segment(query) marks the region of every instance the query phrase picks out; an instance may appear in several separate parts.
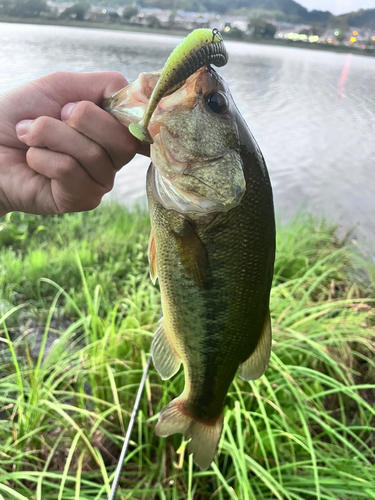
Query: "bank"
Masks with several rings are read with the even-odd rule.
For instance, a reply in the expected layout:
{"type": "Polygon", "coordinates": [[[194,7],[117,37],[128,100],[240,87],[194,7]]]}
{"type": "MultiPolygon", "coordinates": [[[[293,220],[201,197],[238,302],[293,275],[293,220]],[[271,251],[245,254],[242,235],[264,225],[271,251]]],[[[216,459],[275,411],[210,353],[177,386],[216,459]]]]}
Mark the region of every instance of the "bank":
{"type": "MultiPolygon", "coordinates": [[[[80,498],[90,500],[107,498],[150,343],[160,315],[160,297],[158,286],[153,286],[148,275],[147,248],[150,225],[145,209],[130,211],[119,205],[106,205],[89,213],[44,217],[13,213],[0,220],[0,495],[9,500],[80,498]]],[[[163,381],[151,368],[120,484],[123,499],[260,499],[273,498],[295,500],[327,498],[334,500],[369,499],[375,490],[374,466],[375,378],[375,271],[370,262],[360,258],[348,240],[340,240],[334,225],[302,213],[278,230],[276,264],[271,299],[271,313],[274,339],[271,359],[265,375],[259,381],[247,383],[236,378],[226,398],[223,434],[213,466],[203,473],[191,465],[178,435],[163,440],[153,433],[159,410],[182,391],[184,383],[182,370],[171,381],[163,381]]]]}
{"type": "MultiPolygon", "coordinates": [[[[49,25],[56,26],[75,27],[91,29],[98,29],[122,31],[138,33],[146,33],[185,37],[189,32],[189,30],[179,30],[173,29],[169,30],[163,29],[155,29],[144,26],[133,26],[126,24],[111,22],[106,23],[104,22],[78,21],[65,19],[24,18],[20,18],[0,15],[0,23],[32,24],[39,25],[49,25]]],[[[375,57],[375,49],[350,47],[343,45],[336,46],[334,45],[313,43],[283,39],[262,39],[258,40],[244,34],[241,38],[232,37],[230,33],[223,33],[224,40],[230,40],[239,42],[290,47],[341,53],[349,53],[366,56],[375,57]]]]}

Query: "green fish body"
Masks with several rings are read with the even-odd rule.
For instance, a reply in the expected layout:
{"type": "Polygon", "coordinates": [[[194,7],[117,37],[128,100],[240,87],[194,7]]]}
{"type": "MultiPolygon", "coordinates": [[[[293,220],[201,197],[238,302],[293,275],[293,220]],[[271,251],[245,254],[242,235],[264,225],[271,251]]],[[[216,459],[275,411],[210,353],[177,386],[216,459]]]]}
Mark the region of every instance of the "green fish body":
{"type": "MultiPolygon", "coordinates": [[[[152,229],[149,246],[150,271],[152,280],[160,283],[163,317],[153,339],[151,349],[154,365],[163,379],[171,378],[183,364],[185,376],[185,387],[182,394],[161,411],[155,432],[160,436],[182,433],[196,464],[206,470],[213,459],[222,430],[224,399],[236,372],[246,380],[255,380],[263,374],[269,360],[271,345],[271,329],[269,311],[269,298],[272,280],[275,249],[275,228],[272,189],[264,160],[259,148],[237,108],[225,83],[211,67],[203,67],[195,73],[175,92],[161,100],[149,124],[149,130],[154,142],[151,148],[151,163],[147,176],[147,192],[152,229]]],[[[129,113],[131,96],[140,93],[144,96],[149,85],[158,76],[142,74],[139,82],[125,90],[127,105],[121,110],[121,98],[117,97],[115,115],[126,124],[135,116],[134,109],[129,113]]],[[[135,107],[142,100],[138,98],[133,101],[135,107]]]]}

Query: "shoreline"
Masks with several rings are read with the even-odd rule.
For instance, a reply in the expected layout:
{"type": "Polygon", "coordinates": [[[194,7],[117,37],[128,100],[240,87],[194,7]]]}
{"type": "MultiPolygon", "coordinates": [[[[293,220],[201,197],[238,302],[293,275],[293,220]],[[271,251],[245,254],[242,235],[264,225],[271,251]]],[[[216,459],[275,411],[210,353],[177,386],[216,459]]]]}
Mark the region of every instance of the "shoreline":
{"type": "MultiPolygon", "coordinates": [[[[59,26],[77,28],[96,29],[120,31],[142,34],[154,34],[176,36],[186,36],[191,30],[178,30],[154,29],[146,27],[133,26],[117,23],[103,23],[86,21],[62,20],[57,20],[37,18],[18,18],[14,17],[0,16],[0,23],[15,24],[28,24],[48,26],[59,26]]],[[[375,50],[369,49],[358,49],[354,47],[336,46],[326,44],[308,43],[300,41],[296,41],[279,39],[270,39],[256,40],[252,39],[248,36],[244,35],[241,39],[229,36],[225,36],[225,41],[233,41],[261,45],[270,45],[299,48],[313,50],[319,50],[331,52],[351,54],[375,57],[375,50]]]]}
{"type": "MultiPolygon", "coordinates": [[[[0,344],[0,424],[0,447],[2,475],[7,480],[6,496],[0,498],[26,500],[37,497],[46,500],[105,498],[103,494],[116,465],[135,396],[161,312],[160,291],[150,281],[147,252],[150,228],[147,210],[130,211],[114,203],[88,212],[51,216],[34,216],[14,212],[6,221],[2,233],[2,264],[6,272],[0,273],[1,312],[3,340],[0,344]]],[[[154,426],[159,410],[185,388],[182,372],[164,383],[151,365],[148,386],[141,399],[137,422],[121,478],[121,491],[127,498],[152,500],[193,498],[184,485],[194,484],[195,498],[204,498],[230,483],[240,499],[252,498],[251,491],[262,491],[262,498],[295,499],[296,483],[313,500],[319,487],[326,492],[325,500],[364,500],[370,491],[375,491],[374,451],[368,444],[374,429],[375,359],[375,282],[370,261],[356,259],[354,246],[335,237],[336,226],[303,213],[278,229],[274,279],[270,304],[274,337],[271,362],[259,382],[251,383],[236,379],[229,389],[224,408],[226,424],[214,468],[203,476],[175,453],[181,438],[166,440],[155,435],[154,426]],[[315,470],[324,466],[324,473],[316,477],[315,470]],[[250,476],[252,489],[245,490],[250,476]],[[177,474],[181,481],[168,481],[177,474]],[[272,483],[263,480],[272,474],[272,483]]]]}

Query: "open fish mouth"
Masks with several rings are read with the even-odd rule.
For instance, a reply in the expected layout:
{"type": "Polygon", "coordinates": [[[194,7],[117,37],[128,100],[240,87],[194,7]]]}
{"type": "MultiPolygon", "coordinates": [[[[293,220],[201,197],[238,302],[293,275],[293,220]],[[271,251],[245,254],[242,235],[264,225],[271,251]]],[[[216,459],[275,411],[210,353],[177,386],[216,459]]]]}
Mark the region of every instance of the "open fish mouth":
{"type": "MultiPolygon", "coordinates": [[[[206,214],[229,211],[239,204],[246,188],[241,157],[238,148],[237,127],[229,111],[224,115],[216,115],[207,106],[207,96],[217,94],[228,103],[231,97],[226,97],[227,88],[223,81],[211,67],[203,67],[183,82],[171,93],[160,100],[149,122],[148,131],[153,141],[151,146],[152,174],[152,187],[155,198],[167,209],[173,209],[181,213],[206,214]]],[[[117,118],[125,126],[141,120],[147,107],[149,99],[162,71],[158,71],[153,73],[142,73],[136,81],[103,103],[103,107],[117,118]]]]}

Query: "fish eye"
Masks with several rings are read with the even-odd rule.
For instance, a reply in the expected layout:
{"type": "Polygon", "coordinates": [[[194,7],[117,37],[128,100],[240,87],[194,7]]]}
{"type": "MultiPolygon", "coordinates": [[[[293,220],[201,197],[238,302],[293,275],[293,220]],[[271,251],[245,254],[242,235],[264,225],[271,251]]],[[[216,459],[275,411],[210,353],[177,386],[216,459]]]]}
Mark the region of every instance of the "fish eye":
{"type": "Polygon", "coordinates": [[[212,111],[217,114],[223,114],[227,113],[228,109],[228,104],[227,99],[225,95],[219,92],[212,92],[205,97],[205,101],[207,105],[211,110],[212,111]]]}

